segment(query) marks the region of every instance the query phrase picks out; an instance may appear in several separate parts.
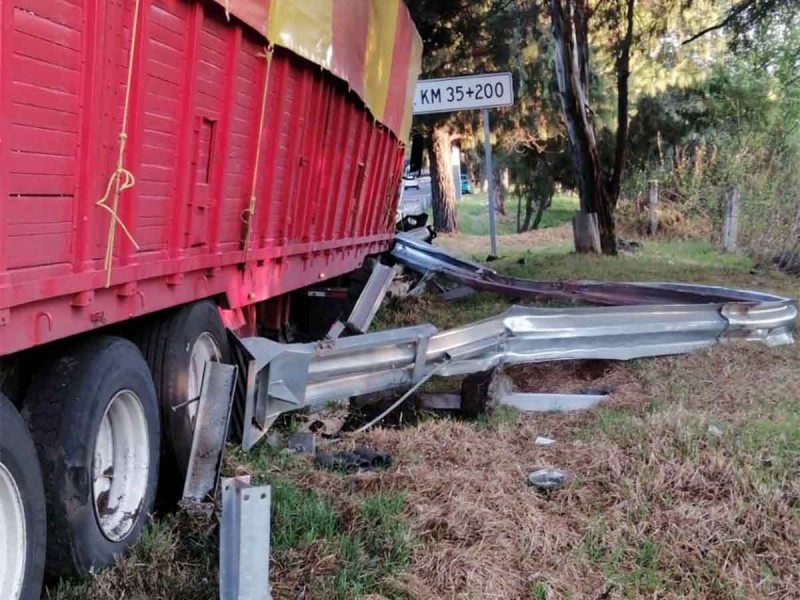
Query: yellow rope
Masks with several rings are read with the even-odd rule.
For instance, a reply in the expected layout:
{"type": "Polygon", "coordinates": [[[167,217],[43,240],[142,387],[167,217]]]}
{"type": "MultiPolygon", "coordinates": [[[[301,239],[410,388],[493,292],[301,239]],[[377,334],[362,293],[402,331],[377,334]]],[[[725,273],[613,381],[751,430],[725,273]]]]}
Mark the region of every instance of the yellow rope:
{"type": "Polygon", "coordinates": [[[242,219],[246,226],[244,245],[245,253],[249,248],[253,225],[253,217],[255,216],[256,200],[256,191],[260,166],[260,160],[262,140],[265,120],[272,58],[273,52],[273,47],[270,43],[262,56],[267,60],[267,66],[263,88],[260,118],[259,122],[257,143],[255,161],[248,208],[242,214],[242,219]]]}
{"type": "Polygon", "coordinates": [[[131,88],[139,20],[139,16],[141,0],[136,0],[131,33],[131,37],[122,125],[119,137],[119,151],[116,168],[109,181],[104,195],[95,205],[105,210],[111,215],[109,224],[104,266],[106,274],[105,288],[109,287],[111,283],[116,226],[118,224],[126,236],[138,251],[139,247],[132,235],[120,218],[118,212],[121,193],[135,186],[135,176],[123,166],[127,139],[127,132],[129,113],[131,88]],[[111,207],[106,203],[114,192],[111,207]]]}

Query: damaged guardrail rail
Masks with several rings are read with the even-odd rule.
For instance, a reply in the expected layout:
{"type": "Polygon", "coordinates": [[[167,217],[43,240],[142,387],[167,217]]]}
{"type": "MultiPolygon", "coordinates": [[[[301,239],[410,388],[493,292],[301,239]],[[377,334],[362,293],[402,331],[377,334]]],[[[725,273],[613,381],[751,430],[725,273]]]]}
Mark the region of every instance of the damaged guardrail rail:
{"type": "Polygon", "coordinates": [[[410,232],[397,234],[392,256],[398,261],[411,269],[427,276],[439,276],[476,290],[491,292],[517,298],[546,299],[602,305],[697,304],[734,302],[755,303],[782,302],[788,299],[764,293],[713,286],[654,282],[638,283],[590,281],[537,281],[501,275],[487,267],[461,259],[422,240],[421,235],[427,230],[414,230],[410,232]]]}
{"type": "MultiPolygon", "coordinates": [[[[435,373],[442,376],[461,375],[483,371],[502,365],[578,359],[627,360],[642,357],[685,353],[737,338],[773,346],[792,343],[797,308],[793,300],[756,292],[666,284],[626,284],[623,295],[631,300],[642,288],[648,300],[659,294],[680,297],[684,302],[659,304],[630,302],[625,306],[563,308],[513,307],[501,315],[442,332],[427,324],[313,343],[283,344],[257,337],[238,340],[243,372],[247,374],[244,413],[243,447],[249,449],[281,413],[336,400],[391,389],[409,388],[435,373]],[[688,295],[695,303],[685,302],[688,295]]],[[[613,295],[619,295],[613,284],[599,284],[613,295]]],[[[597,292],[590,287],[592,298],[597,292]]]]}

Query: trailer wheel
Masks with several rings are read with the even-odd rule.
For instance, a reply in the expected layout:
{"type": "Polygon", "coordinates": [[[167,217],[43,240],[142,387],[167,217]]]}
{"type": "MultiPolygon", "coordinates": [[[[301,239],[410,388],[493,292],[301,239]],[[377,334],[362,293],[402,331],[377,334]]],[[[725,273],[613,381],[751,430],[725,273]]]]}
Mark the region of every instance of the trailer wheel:
{"type": "Polygon", "coordinates": [[[44,477],[50,533],[47,546],[47,571],[56,576],[83,574],[110,564],[137,540],[153,508],[157,488],[160,445],[157,398],[149,368],[135,345],[122,338],[99,335],[57,355],[35,375],[26,400],[25,412],[29,420],[44,477]]]}
{"type": "Polygon", "coordinates": [[[14,600],[39,600],[46,553],[46,516],[44,491],[37,454],[25,423],[8,400],[0,393],[0,598],[14,600]]]}
{"type": "Polygon", "coordinates": [[[198,404],[192,400],[199,398],[205,361],[230,363],[230,353],[225,329],[215,305],[212,301],[201,301],[186,306],[151,324],[143,333],[138,341],[152,372],[161,408],[164,449],[162,457],[162,496],[176,496],[185,476],[188,465],[198,404]]]}

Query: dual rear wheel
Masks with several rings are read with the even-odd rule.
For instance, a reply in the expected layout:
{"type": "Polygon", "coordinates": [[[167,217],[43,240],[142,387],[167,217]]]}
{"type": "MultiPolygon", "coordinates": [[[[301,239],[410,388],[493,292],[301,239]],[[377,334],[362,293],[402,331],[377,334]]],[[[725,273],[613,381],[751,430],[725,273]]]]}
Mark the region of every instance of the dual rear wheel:
{"type": "Polygon", "coordinates": [[[49,529],[47,548],[48,573],[60,576],[84,573],[109,564],[138,538],[153,508],[158,474],[160,433],[158,401],[149,368],[136,346],[128,340],[109,336],[95,336],[69,348],[42,367],[35,375],[27,396],[25,411],[40,461],[46,494],[49,529]]]}
{"type": "Polygon", "coordinates": [[[46,555],[47,571],[52,577],[81,574],[109,565],[138,539],[153,510],[158,486],[160,462],[168,500],[178,498],[191,449],[197,402],[186,402],[199,397],[206,361],[227,361],[226,333],[213,302],[198,302],[152,320],[134,343],[121,337],[98,335],[67,344],[34,372],[22,412],[28,427],[9,401],[0,396],[0,558],[0,599],[33,600],[38,597],[46,555]]]}

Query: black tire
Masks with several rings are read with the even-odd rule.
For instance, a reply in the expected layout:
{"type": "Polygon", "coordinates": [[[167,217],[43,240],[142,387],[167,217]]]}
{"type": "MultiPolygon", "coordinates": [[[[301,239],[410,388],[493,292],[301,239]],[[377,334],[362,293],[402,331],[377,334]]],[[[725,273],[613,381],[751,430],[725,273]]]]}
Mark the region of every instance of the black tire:
{"type": "Polygon", "coordinates": [[[116,556],[122,555],[138,538],[152,511],[157,489],[160,448],[160,430],[157,399],[150,371],[139,350],[129,340],[108,336],[94,336],[55,356],[36,373],[27,396],[24,413],[28,419],[44,477],[48,521],[50,526],[47,548],[47,573],[53,576],[81,575],[113,563],[116,556]],[[122,390],[130,390],[138,397],[144,417],[149,455],[146,489],[138,512],[134,513],[123,538],[113,541],[103,533],[95,508],[93,481],[95,442],[102,422],[112,399],[122,390]]]}
{"type": "Polygon", "coordinates": [[[44,489],[37,454],[26,425],[9,400],[0,393],[0,463],[10,475],[16,485],[25,510],[26,543],[25,548],[25,566],[22,587],[19,595],[9,600],[38,600],[40,596],[46,556],[46,536],[47,528],[44,489]]]}
{"type": "Polygon", "coordinates": [[[146,327],[137,341],[147,362],[150,366],[161,408],[163,440],[161,488],[163,500],[168,501],[177,499],[182,488],[187,468],[192,445],[193,427],[189,411],[185,408],[172,409],[188,402],[190,358],[195,343],[205,333],[210,335],[220,350],[221,362],[230,363],[230,352],[226,332],[215,304],[210,301],[200,301],[186,306],[157,318],[146,327]]]}

